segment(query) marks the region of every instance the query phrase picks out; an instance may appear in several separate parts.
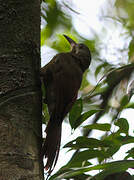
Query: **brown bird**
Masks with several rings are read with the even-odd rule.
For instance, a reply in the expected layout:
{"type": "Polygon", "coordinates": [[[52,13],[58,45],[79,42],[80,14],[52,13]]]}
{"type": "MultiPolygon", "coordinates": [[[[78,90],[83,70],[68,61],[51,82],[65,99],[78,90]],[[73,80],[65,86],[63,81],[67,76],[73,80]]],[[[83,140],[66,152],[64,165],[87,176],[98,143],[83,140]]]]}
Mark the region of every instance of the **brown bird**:
{"type": "Polygon", "coordinates": [[[64,35],[64,36],[68,41],[70,44],[72,48],[71,52],[64,53],[60,53],[53,57],[53,58],[47,65],[42,68],[41,69],[41,77],[45,87],[46,91],[46,96],[45,103],[47,104],[50,116],[50,119],[46,128],[46,138],[42,148],[42,158],[44,155],[46,159],[47,157],[47,162],[44,169],[48,170],[49,176],[56,164],[58,158],[61,139],[61,129],[62,123],[64,118],[71,109],[77,98],[78,91],[80,87],[82,79],[82,76],[85,71],[89,66],[91,61],[91,55],[89,49],[86,45],[82,44],[78,44],[70,38],[68,36],[64,35]]]}

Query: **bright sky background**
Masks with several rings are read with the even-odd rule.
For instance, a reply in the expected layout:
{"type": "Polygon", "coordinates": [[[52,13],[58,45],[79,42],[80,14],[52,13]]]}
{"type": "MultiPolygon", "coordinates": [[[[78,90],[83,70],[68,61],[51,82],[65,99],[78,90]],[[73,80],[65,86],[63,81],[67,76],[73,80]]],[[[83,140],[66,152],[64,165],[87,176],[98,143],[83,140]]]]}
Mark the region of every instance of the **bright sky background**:
{"type": "MultiPolygon", "coordinates": [[[[113,22],[109,19],[105,17],[109,11],[110,14],[108,15],[112,16],[113,12],[113,10],[114,0],[76,0],[72,0],[71,2],[74,7],[75,10],[81,14],[73,14],[73,22],[75,27],[80,34],[88,38],[91,38],[93,33],[100,33],[100,34],[103,38],[103,43],[105,43],[107,47],[106,50],[102,51],[102,57],[105,57],[105,59],[112,60],[112,63],[116,64],[118,63],[117,59],[122,59],[125,64],[126,60],[123,57],[125,52],[119,55],[117,51],[116,53],[116,49],[122,48],[125,46],[127,47],[129,43],[130,38],[126,41],[125,42],[123,38],[121,39],[120,33],[125,31],[120,23],[117,23],[113,24],[113,22]],[[101,33],[103,32],[102,31],[105,26],[106,32],[101,33]]],[[[63,149],[62,147],[68,142],[74,139],[81,134],[79,130],[75,130],[75,131],[71,136],[71,128],[69,124],[63,123],[62,133],[61,148],[58,160],[56,167],[54,171],[55,172],[62,166],[66,164],[71,157],[73,151],[67,152],[67,149],[63,149]]],[[[134,123],[133,116],[134,110],[129,109],[122,112],[121,117],[127,118],[127,119],[131,125],[132,128],[130,130],[131,135],[134,135],[134,131],[133,126],[134,128],[134,123]]],[[[42,62],[43,66],[45,61],[46,64],[56,53],[56,51],[52,51],[50,48],[42,47],[41,52],[42,57],[46,60],[42,62]]],[[[121,160],[127,150],[134,146],[134,144],[130,144],[126,146],[123,146],[119,152],[114,155],[114,160],[121,160]]],[[[104,122],[103,123],[107,122],[108,118],[108,117],[103,118],[100,122],[104,122]]],[[[96,138],[100,136],[101,131],[96,131],[97,134],[96,138]]],[[[134,170],[130,170],[129,173],[134,174],[134,170]]],[[[93,172],[89,173],[93,175],[93,172]]],[[[44,132],[44,127],[43,130],[44,132]]]]}

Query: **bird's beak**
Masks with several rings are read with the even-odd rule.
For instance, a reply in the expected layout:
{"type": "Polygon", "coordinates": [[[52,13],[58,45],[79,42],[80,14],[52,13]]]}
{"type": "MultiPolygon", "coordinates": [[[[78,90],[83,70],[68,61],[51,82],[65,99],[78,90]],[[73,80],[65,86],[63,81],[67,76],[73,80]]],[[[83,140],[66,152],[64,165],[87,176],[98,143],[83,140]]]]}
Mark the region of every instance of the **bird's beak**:
{"type": "Polygon", "coordinates": [[[77,43],[69,37],[67,35],[63,35],[67,40],[70,44],[72,48],[77,45],[77,43]]]}

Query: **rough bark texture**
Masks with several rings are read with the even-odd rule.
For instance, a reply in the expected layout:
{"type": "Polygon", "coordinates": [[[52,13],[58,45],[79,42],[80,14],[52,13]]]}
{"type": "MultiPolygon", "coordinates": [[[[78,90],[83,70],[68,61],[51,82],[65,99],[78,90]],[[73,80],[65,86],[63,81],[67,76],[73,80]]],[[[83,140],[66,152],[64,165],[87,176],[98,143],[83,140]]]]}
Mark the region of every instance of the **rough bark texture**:
{"type": "Polygon", "coordinates": [[[39,77],[40,61],[40,14],[40,0],[0,0],[0,180],[22,180],[26,179],[39,180],[43,179],[42,162],[39,162],[39,157],[41,146],[41,102],[40,81],[39,77]]]}

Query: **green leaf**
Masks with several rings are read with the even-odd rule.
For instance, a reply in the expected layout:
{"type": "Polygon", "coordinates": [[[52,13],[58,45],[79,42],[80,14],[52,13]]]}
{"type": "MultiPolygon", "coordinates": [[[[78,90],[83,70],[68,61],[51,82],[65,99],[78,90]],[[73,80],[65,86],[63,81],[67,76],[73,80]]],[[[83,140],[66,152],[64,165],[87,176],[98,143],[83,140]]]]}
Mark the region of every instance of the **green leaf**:
{"type": "Polygon", "coordinates": [[[129,53],[128,51],[129,59],[131,59],[134,55],[134,39],[132,39],[129,45],[129,53]]]}
{"type": "Polygon", "coordinates": [[[121,143],[119,144],[126,145],[124,144],[134,143],[134,137],[126,135],[127,136],[120,136],[122,135],[118,136],[114,139],[117,139],[115,140],[121,143]]]}
{"type": "Polygon", "coordinates": [[[75,103],[71,110],[69,114],[69,121],[72,128],[74,128],[75,124],[75,122],[81,114],[83,108],[82,99],[78,99],[75,103]]]}
{"type": "Polygon", "coordinates": [[[134,109],[134,103],[130,102],[132,103],[127,104],[126,107],[126,108],[130,108],[134,109]]]}
{"type": "Polygon", "coordinates": [[[74,128],[75,129],[79,126],[87,119],[96,113],[100,111],[100,109],[98,110],[91,110],[87,112],[84,113],[78,117],[74,123],[73,129],[74,128]]]}
{"type": "Polygon", "coordinates": [[[84,89],[85,87],[89,85],[89,83],[87,79],[87,75],[89,71],[90,70],[86,70],[84,74],[83,75],[82,81],[81,85],[80,90],[84,89]]]}
{"type": "Polygon", "coordinates": [[[79,160],[75,161],[76,158],[78,153],[80,152],[78,151],[79,152],[75,152],[68,163],[64,166],[63,165],[63,169],[67,169],[71,168],[75,167],[73,168],[79,167],[83,167],[87,166],[92,165],[88,160],[80,161],[79,160]]]}
{"type": "Polygon", "coordinates": [[[45,124],[49,121],[50,118],[48,110],[47,105],[43,103],[42,110],[42,123],[45,124]]]}
{"type": "Polygon", "coordinates": [[[84,128],[93,129],[95,129],[103,131],[110,131],[111,127],[111,125],[107,123],[102,124],[96,123],[95,124],[91,124],[91,125],[84,126],[84,128]]]}
{"type": "Polygon", "coordinates": [[[103,171],[95,176],[94,175],[95,180],[104,180],[104,176],[105,177],[110,174],[118,172],[126,171],[129,168],[133,168],[134,166],[134,160],[121,160],[123,161],[118,161],[102,164],[101,164],[94,166],[78,168],[74,168],[74,169],[72,168],[68,170],[68,172],[59,171],[59,172],[50,178],[50,180],[60,180],[66,178],[71,178],[77,176],[86,172],[89,172],[93,170],[105,170],[103,171]]]}
{"type": "Polygon", "coordinates": [[[127,95],[123,96],[123,97],[120,103],[121,107],[123,108],[128,104],[129,100],[129,99],[128,95],[127,95]]]}
{"type": "Polygon", "coordinates": [[[129,126],[128,122],[125,118],[121,118],[117,120],[114,124],[120,128],[118,131],[118,132],[128,134],[129,126]]]}
{"type": "Polygon", "coordinates": [[[127,151],[127,155],[128,154],[125,158],[126,159],[132,157],[134,160],[134,148],[131,148],[131,149],[127,151]]]}
{"type": "MultiPolygon", "coordinates": [[[[122,144],[117,143],[119,144],[111,144],[111,147],[107,149],[106,153],[107,151],[107,155],[108,153],[110,158],[111,157],[120,149],[121,145],[122,144]]],[[[111,141],[111,143],[112,143],[112,142],[111,141]]]]}
{"type": "Polygon", "coordinates": [[[105,164],[105,170],[94,176],[95,180],[104,180],[105,177],[111,174],[121,172],[128,170],[128,168],[134,168],[134,160],[127,160],[129,161],[125,160],[121,160],[123,161],[119,161],[108,163],[105,164]]]}
{"type": "Polygon", "coordinates": [[[102,69],[109,65],[107,62],[103,62],[105,63],[99,65],[96,69],[95,72],[95,76],[96,76],[100,73],[101,69],[102,69]]]}
{"type": "Polygon", "coordinates": [[[87,150],[86,150],[76,153],[74,157],[73,158],[71,163],[74,162],[80,162],[83,163],[81,162],[86,161],[90,159],[101,157],[106,158],[107,157],[107,153],[106,155],[103,151],[99,150],[96,150],[91,149],[87,150]]]}
{"type": "Polygon", "coordinates": [[[65,147],[70,147],[74,149],[87,148],[94,148],[103,147],[107,147],[111,146],[111,141],[100,140],[93,138],[89,138],[82,136],[79,137],[75,139],[76,140],[71,141],[64,146],[65,147]]]}

